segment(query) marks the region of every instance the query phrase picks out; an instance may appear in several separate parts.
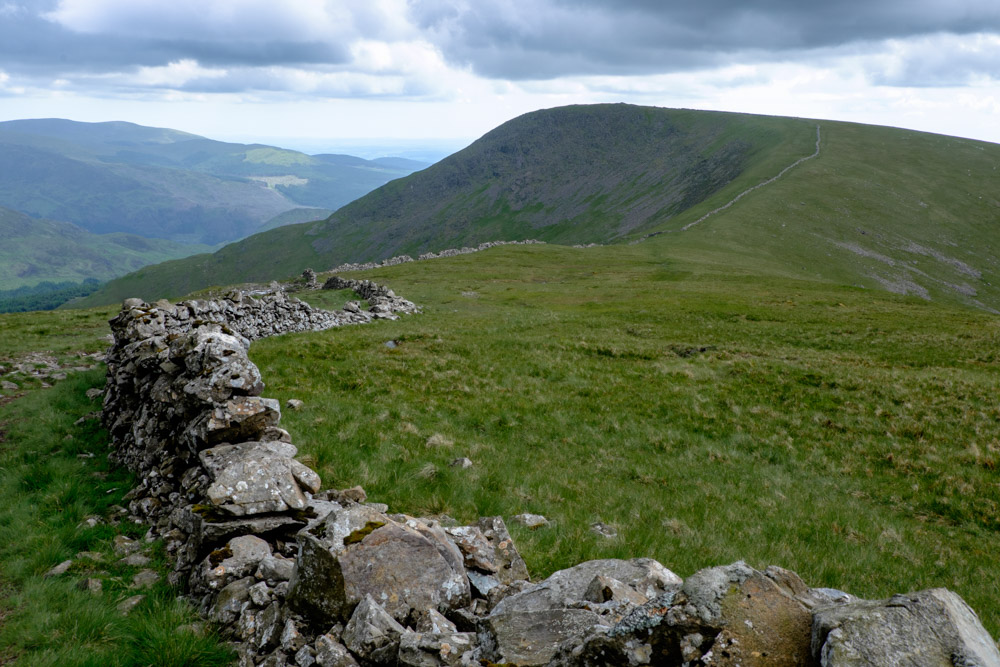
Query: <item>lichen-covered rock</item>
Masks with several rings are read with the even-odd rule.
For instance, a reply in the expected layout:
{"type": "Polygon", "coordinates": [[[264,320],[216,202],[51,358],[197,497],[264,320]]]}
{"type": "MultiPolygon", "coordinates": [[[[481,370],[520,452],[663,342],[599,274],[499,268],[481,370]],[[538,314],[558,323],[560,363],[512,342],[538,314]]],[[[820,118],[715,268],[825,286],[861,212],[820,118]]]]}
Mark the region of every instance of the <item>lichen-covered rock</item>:
{"type": "Polygon", "coordinates": [[[484,658],[494,663],[510,663],[522,666],[535,666],[546,665],[557,653],[560,646],[566,642],[578,642],[590,630],[600,622],[600,616],[591,610],[579,608],[523,609],[513,606],[499,607],[483,620],[478,635],[478,639],[484,658]]]}
{"type": "Polygon", "coordinates": [[[392,664],[396,661],[400,640],[406,630],[371,597],[367,594],[357,606],[345,628],[342,639],[347,648],[362,660],[380,664],[392,664]]]}
{"type": "Polygon", "coordinates": [[[227,543],[224,547],[209,554],[202,563],[199,572],[202,582],[210,589],[220,589],[231,581],[254,574],[261,560],[271,555],[271,546],[264,540],[252,535],[247,535],[234,538],[227,543]]]}
{"type": "Polygon", "coordinates": [[[813,665],[809,644],[811,620],[810,610],[795,594],[808,591],[795,575],[779,569],[773,571],[775,578],[753,569],[741,561],[730,565],[704,569],[689,577],[678,590],[668,591],[633,609],[607,633],[611,645],[622,640],[636,639],[649,645],[654,656],[662,656],[667,662],[688,663],[699,660],[716,665],[813,665]]]}
{"type": "Polygon", "coordinates": [[[181,434],[181,440],[193,451],[200,450],[207,446],[224,442],[242,442],[252,440],[268,428],[276,426],[280,418],[280,407],[277,400],[251,396],[238,396],[221,403],[213,404],[209,410],[194,417],[181,434]]]}
{"type": "Polygon", "coordinates": [[[589,561],[555,573],[545,580],[500,601],[481,624],[480,641],[486,658],[494,662],[539,665],[545,664],[557,654],[561,644],[582,643],[584,637],[600,625],[610,628],[620,617],[620,609],[614,614],[603,614],[612,610],[590,605],[595,580],[615,583],[619,589],[619,605],[632,605],[631,598],[645,600],[654,595],[677,590],[682,583],[680,578],[652,559],[617,560],[617,559],[589,561]],[[631,595],[623,594],[626,588],[631,595]]]}
{"type": "Polygon", "coordinates": [[[529,574],[525,563],[517,550],[502,518],[498,516],[480,518],[477,526],[493,548],[497,568],[495,575],[502,584],[509,585],[516,581],[528,580],[529,574]]]}
{"type": "Polygon", "coordinates": [[[249,589],[255,582],[251,576],[231,582],[219,592],[208,614],[209,620],[220,625],[230,625],[236,621],[249,599],[249,589]]]}
{"type": "Polygon", "coordinates": [[[630,560],[609,559],[588,561],[567,569],[555,572],[545,580],[516,595],[502,601],[499,606],[516,607],[522,610],[551,609],[569,606],[576,603],[588,601],[587,594],[595,578],[599,576],[615,580],[637,592],[647,599],[681,587],[682,579],[653,559],[638,558],[630,560]]]}
{"type": "Polygon", "coordinates": [[[339,558],[344,579],[345,593],[349,600],[359,601],[365,594],[383,602],[386,611],[396,619],[405,620],[413,610],[433,608],[443,611],[463,607],[470,602],[469,584],[457,550],[443,535],[436,539],[432,531],[420,529],[392,522],[373,531],[357,544],[348,548],[339,558]],[[454,553],[448,551],[446,546],[450,546],[454,553]]]}
{"type": "Polygon", "coordinates": [[[294,446],[288,443],[260,442],[248,442],[237,445],[226,445],[203,451],[201,455],[202,461],[214,476],[214,481],[206,492],[208,499],[222,511],[236,516],[281,512],[291,509],[300,510],[305,508],[308,501],[302,490],[313,492],[320,490],[320,477],[306,466],[290,457],[289,452],[295,452],[294,446]]]}
{"type": "Polygon", "coordinates": [[[315,659],[317,667],[358,667],[358,663],[344,645],[328,634],[324,634],[319,636],[316,640],[315,645],[315,659]]]}
{"type": "Polygon", "coordinates": [[[1000,652],[975,613],[957,594],[940,588],[891,597],[881,601],[857,601],[816,611],[812,631],[812,651],[823,667],[958,667],[1000,667],[1000,652]]]}
{"type": "Polygon", "coordinates": [[[426,667],[455,666],[461,664],[462,656],[473,648],[476,636],[472,633],[432,633],[414,632],[406,630],[401,637],[398,651],[397,664],[412,667],[426,667]]]}
{"type": "Polygon", "coordinates": [[[290,583],[289,602],[295,610],[322,624],[346,619],[356,605],[368,594],[379,600],[393,617],[403,621],[415,610],[431,608],[442,610],[456,609],[469,603],[470,588],[462,563],[461,554],[440,528],[425,522],[409,520],[407,525],[399,524],[370,506],[353,505],[332,513],[315,528],[299,535],[300,547],[295,570],[290,583]]]}

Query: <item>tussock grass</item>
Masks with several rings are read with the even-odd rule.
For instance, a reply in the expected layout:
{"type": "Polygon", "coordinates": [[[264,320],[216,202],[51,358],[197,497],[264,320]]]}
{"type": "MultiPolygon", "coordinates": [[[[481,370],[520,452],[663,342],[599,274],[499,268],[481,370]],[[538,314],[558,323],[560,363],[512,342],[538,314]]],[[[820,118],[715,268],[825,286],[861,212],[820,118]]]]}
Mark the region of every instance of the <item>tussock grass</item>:
{"type": "MultiPolygon", "coordinates": [[[[130,590],[131,577],[140,569],[119,564],[110,544],[117,533],[142,538],[147,527],[128,523],[114,524],[107,522],[134,482],[125,471],[110,469],[107,462],[107,435],[93,417],[76,426],[75,421],[100,407],[85,397],[86,389],[104,384],[103,370],[74,374],[51,389],[32,391],[0,408],[0,496],[6,499],[0,506],[0,570],[3,586],[0,596],[0,659],[16,658],[18,665],[100,666],[161,665],[216,665],[228,662],[232,654],[213,636],[182,629],[196,619],[188,604],[176,599],[177,593],[163,582],[168,569],[162,549],[156,544],[149,553],[164,578],[149,591],[130,590]],[[127,617],[115,608],[122,599],[141,592],[148,597],[127,617]],[[103,580],[103,593],[96,595],[76,588],[79,581],[90,576],[103,580]],[[52,567],[69,558],[75,561],[66,575],[43,577],[52,567]],[[84,551],[102,554],[100,562],[75,556],[84,551]],[[103,520],[92,527],[83,522],[93,516],[103,520]]],[[[31,345],[29,337],[20,344],[31,345]]]]}
{"type": "Polygon", "coordinates": [[[511,527],[535,577],[589,558],[651,556],[685,577],[700,568],[744,558],[757,567],[775,563],[799,572],[811,585],[837,587],[868,598],[941,585],[957,591],[976,609],[994,635],[1000,628],[1000,609],[992,593],[1000,583],[994,555],[1000,546],[999,461],[996,348],[1000,327],[995,316],[852,287],[739,274],[693,257],[667,259],[662,246],[652,243],[633,247],[581,250],[552,247],[498,248],[475,255],[393,267],[365,274],[424,306],[425,314],[393,322],[257,341],[250,353],[268,385],[265,395],[306,400],[304,409],[284,414],[283,424],[331,487],[364,485],[371,498],[412,514],[447,514],[463,521],[490,514],[541,513],[553,524],[537,531],[511,527]],[[615,526],[619,537],[609,540],[589,530],[596,520],[615,526]],[[449,465],[463,455],[475,462],[469,470],[449,465]],[[451,446],[426,446],[435,433],[451,446]]]}

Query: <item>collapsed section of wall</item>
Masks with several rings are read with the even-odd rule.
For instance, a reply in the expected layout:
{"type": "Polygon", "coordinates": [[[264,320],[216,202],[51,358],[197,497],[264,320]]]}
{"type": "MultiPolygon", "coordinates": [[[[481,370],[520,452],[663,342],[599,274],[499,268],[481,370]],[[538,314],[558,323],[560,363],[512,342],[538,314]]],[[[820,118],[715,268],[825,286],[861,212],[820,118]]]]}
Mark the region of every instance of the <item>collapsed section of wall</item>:
{"type": "Polygon", "coordinates": [[[376,283],[330,278],[327,289],[352,289],[369,302],[367,311],[354,301],[338,312],[320,311],[278,292],[256,299],[235,293],[223,300],[149,304],[129,299],[113,321],[103,419],[112,437],[112,458],[138,473],[140,483],[128,496],[131,513],[149,524],[151,535],[162,538],[176,565],[171,577],[238,648],[241,666],[464,665],[834,665],[910,663],[1000,666],[1000,653],[972,610],[953,592],[937,589],[870,603],[835,590],[810,588],[794,573],[773,567],[761,572],[741,563],[702,570],[684,581],[652,558],[589,561],[559,572],[534,585],[501,517],[486,517],[469,526],[443,525],[435,520],[391,513],[385,505],[368,502],[362,488],[322,491],[319,475],[298,460],[289,434],[281,428],[278,401],[263,397],[260,372],[246,355],[251,340],[286,332],[324,329],[416,312],[416,306],[376,283]]]}

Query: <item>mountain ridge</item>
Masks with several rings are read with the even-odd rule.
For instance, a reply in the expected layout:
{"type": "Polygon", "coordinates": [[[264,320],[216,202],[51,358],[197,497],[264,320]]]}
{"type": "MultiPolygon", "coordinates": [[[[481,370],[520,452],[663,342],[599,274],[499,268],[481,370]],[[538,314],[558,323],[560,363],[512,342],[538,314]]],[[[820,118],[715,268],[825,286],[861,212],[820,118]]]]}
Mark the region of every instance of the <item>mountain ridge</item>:
{"type": "Polygon", "coordinates": [[[150,237],[211,244],[236,240],[256,232],[262,224],[285,212],[298,208],[336,209],[367,192],[422,165],[407,162],[330,159],[266,145],[221,142],[167,128],[152,128],[121,121],[82,123],[61,119],[29,119],[0,122],[0,205],[34,216],[67,221],[96,233],[123,232],[150,237]]]}
{"type": "Polygon", "coordinates": [[[1000,270],[996,258],[1000,240],[1000,204],[991,188],[1000,157],[998,145],[891,128],[830,121],[608,105],[535,111],[498,127],[467,148],[425,170],[390,183],[338,211],[324,221],[284,227],[231,244],[214,253],[168,263],[116,280],[87,299],[87,304],[108,303],[130,296],[154,298],[184,294],[207,286],[289,277],[308,267],[323,270],[347,262],[362,262],[496,240],[537,239],[561,244],[624,243],[647,237],[668,262],[699,255],[729,271],[826,281],[955,302],[987,310],[1000,310],[1000,270]],[[822,134],[821,153],[816,154],[817,130],[822,134]]]}

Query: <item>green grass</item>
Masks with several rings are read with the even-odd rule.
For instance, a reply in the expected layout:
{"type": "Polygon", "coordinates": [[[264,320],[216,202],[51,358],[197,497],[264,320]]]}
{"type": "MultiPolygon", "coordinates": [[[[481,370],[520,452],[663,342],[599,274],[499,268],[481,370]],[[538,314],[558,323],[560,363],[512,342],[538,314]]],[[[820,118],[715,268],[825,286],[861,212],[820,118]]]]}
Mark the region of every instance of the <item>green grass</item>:
{"type": "MultiPolygon", "coordinates": [[[[177,599],[177,592],[165,584],[165,579],[146,592],[147,598],[127,617],[115,609],[121,600],[139,592],[128,587],[138,568],[118,564],[111,547],[112,538],[119,533],[141,538],[147,528],[126,522],[115,524],[113,506],[124,504],[123,496],[134,483],[125,471],[109,469],[107,461],[107,435],[93,417],[76,426],[76,421],[100,406],[84,397],[87,388],[103,385],[103,371],[75,374],[49,390],[32,392],[0,408],[0,497],[6,498],[0,509],[0,663],[15,657],[18,665],[84,666],[217,665],[231,661],[232,655],[211,633],[201,634],[184,629],[197,619],[188,605],[177,599]],[[102,553],[102,562],[77,558],[67,574],[48,578],[42,577],[50,568],[82,551],[102,553]],[[89,576],[103,580],[103,592],[97,595],[77,589],[77,582],[89,576]],[[91,528],[83,520],[97,516],[104,520],[91,528]]],[[[162,575],[170,570],[161,547],[155,544],[150,553],[162,575]]]]}
{"type": "Polygon", "coordinates": [[[363,484],[372,499],[412,514],[448,514],[466,522],[488,514],[542,513],[554,522],[550,529],[512,530],[535,578],[588,558],[650,556],[686,577],[698,569],[743,558],[758,567],[774,563],[797,571],[813,586],[834,586],[868,598],[941,585],[956,590],[977,610],[994,636],[1000,629],[1000,608],[993,593],[1000,584],[995,558],[1000,542],[997,348],[1000,325],[990,314],[845,286],[716,270],[710,258],[672,256],[664,243],[584,250],[539,246],[494,249],[480,254],[393,267],[365,273],[425,307],[425,314],[377,324],[258,341],[250,352],[267,382],[266,396],[304,399],[306,407],[283,416],[302,455],[332,488],[363,484]],[[595,520],[617,526],[620,537],[611,541],[589,532],[595,520]],[[455,441],[451,447],[425,446],[435,432],[455,441]],[[448,465],[463,455],[476,462],[468,471],[448,465]]]}
{"type": "Polygon", "coordinates": [[[0,314],[0,366],[7,360],[20,357],[29,352],[47,351],[62,359],[74,358],[78,352],[90,353],[106,350],[109,344],[107,337],[110,333],[107,321],[118,312],[118,306],[83,310],[75,310],[0,314]]]}

